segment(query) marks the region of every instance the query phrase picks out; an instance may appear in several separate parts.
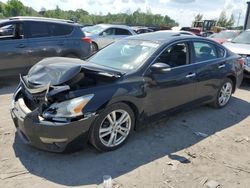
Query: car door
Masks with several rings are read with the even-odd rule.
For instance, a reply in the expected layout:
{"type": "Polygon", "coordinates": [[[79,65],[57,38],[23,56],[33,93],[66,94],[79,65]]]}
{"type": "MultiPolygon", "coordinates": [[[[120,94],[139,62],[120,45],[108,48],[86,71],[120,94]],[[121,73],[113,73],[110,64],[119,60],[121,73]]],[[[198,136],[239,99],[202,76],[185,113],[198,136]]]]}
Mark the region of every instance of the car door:
{"type": "Polygon", "coordinates": [[[9,22],[0,25],[0,29],[2,28],[2,33],[0,37],[0,47],[1,45],[0,52],[0,67],[1,75],[5,75],[3,74],[9,75],[14,73],[18,74],[26,71],[27,73],[27,68],[29,65],[28,51],[27,34],[25,30],[25,26],[23,22],[9,22]]]}
{"type": "Polygon", "coordinates": [[[217,88],[220,86],[222,78],[226,75],[227,71],[226,66],[225,50],[215,44],[208,41],[204,41],[194,40],[192,44],[193,54],[194,54],[193,63],[196,64],[197,87],[197,97],[206,100],[212,99],[215,95],[217,91],[217,88]]]}
{"type": "Polygon", "coordinates": [[[102,32],[100,33],[98,38],[97,41],[99,49],[101,49],[106,46],[112,43],[113,41],[114,43],[115,29],[116,28],[108,28],[106,29],[102,32]]]}
{"type": "Polygon", "coordinates": [[[60,56],[61,49],[61,45],[65,41],[59,41],[56,36],[55,38],[52,34],[49,28],[49,23],[45,22],[37,21],[30,21],[28,22],[29,34],[28,39],[29,51],[29,55],[31,62],[32,66],[33,65],[38,62],[44,58],[49,57],[60,56]]]}
{"type": "Polygon", "coordinates": [[[147,95],[145,100],[146,112],[149,116],[160,113],[161,112],[167,110],[180,106],[195,100],[196,84],[196,72],[194,64],[190,64],[191,60],[190,51],[190,47],[189,43],[184,41],[173,44],[162,52],[158,57],[153,63],[164,63],[168,64],[172,69],[163,73],[159,73],[148,70],[145,76],[146,87],[146,91],[147,95]]]}

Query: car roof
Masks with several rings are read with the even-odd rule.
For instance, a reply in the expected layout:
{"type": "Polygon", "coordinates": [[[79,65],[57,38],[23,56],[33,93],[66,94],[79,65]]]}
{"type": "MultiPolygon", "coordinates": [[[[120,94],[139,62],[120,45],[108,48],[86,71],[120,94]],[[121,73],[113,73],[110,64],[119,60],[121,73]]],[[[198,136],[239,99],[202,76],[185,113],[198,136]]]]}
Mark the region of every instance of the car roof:
{"type": "Polygon", "coordinates": [[[124,29],[130,29],[130,27],[126,25],[122,25],[110,24],[97,24],[97,26],[102,26],[100,27],[107,28],[114,27],[124,29]]]}
{"type": "Polygon", "coordinates": [[[19,21],[17,20],[26,21],[36,21],[51,22],[57,23],[70,24],[79,25],[80,27],[80,24],[76,23],[75,22],[71,20],[59,19],[55,18],[39,17],[22,16],[16,16],[18,17],[11,17],[7,19],[1,20],[0,23],[11,21],[19,21]]]}
{"type": "Polygon", "coordinates": [[[163,43],[171,41],[175,36],[175,38],[177,37],[181,39],[192,38],[202,38],[194,35],[184,34],[187,32],[176,31],[168,30],[166,31],[162,31],[152,32],[138,35],[130,36],[132,37],[128,37],[125,39],[142,40],[154,42],[163,43]]]}

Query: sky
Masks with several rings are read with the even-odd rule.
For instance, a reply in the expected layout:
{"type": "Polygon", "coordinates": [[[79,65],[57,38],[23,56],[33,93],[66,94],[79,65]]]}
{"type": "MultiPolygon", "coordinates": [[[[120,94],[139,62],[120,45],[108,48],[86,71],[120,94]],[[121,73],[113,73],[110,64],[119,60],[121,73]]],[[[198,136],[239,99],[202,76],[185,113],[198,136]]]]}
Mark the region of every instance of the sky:
{"type": "MultiPolygon", "coordinates": [[[[150,10],[154,14],[168,15],[169,16],[180,24],[180,26],[190,26],[192,22],[195,15],[199,13],[203,14],[204,19],[214,19],[218,18],[222,10],[225,10],[229,17],[233,12],[236,21],[234,25],[237,25],[239,17],[239,25],[243,25],[247,6],[246,2],[249,0],[52,0],[20,0],[25,5],[31,7],[38,11],[42,8],[49,9],[54,9],[58,5],[60,9],[67,10],[75,10],[81,8],[87,11],[92,14],[101,14],[106,15],[108,12],[113,13],[131,13],[138,9],[144,12],[150,10]]],[[[7,0],[0,0],[3,2],[7,2],[7,0]]]]}

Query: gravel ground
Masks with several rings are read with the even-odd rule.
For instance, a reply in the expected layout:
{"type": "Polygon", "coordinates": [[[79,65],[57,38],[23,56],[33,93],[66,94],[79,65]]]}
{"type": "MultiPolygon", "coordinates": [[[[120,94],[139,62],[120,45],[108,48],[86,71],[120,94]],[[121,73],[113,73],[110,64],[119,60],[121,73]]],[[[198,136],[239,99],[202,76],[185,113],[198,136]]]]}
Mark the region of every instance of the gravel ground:
{"type": "Polygon", "coordinates": [[[126,145],[115,151],[107,153],[99,153],[89,145],[82,151],[70,154],[56,154],[37,150],[22,143],[20,139],[16,136],[14,125],[11,119],[9,111],[11,101],[12,93],[17,83],[16,77],[0,81],[0,188],[10,187],[23,188],[35,187],[48,188],[73,186],[86,187],[102,187],[102,179],[103,175],[111,175],[114,181],[114,187],[126,188],[137,187],[159,188],[163,187],[170,188],[216,187],[218,183],[220,187],[233,188],[249,188],[250,184],[250,80],[244,82],[234,95],[229,105],[223,109],[218,110],[205,106],[200,107],[184,112],[172,116],[147,125],[142,129],[132,135],[126,145]],[[203,133],[205,134],[197,134],[197,132],[203,133]]]}

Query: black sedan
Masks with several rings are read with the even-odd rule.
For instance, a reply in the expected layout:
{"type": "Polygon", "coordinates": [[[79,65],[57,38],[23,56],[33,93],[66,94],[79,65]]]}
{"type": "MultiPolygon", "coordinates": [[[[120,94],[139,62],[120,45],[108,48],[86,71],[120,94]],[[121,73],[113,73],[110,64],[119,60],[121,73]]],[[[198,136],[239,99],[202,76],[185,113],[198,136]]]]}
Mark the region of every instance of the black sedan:
{"type": "Polygon", "coordinates": [[[134,36],[121,40],[101,50],[85,61],[68,58],[47,58],[32,67],[27,76],[20,76],[21,81],[14,94],[11,114],[18,133],[24,142],[44,150],[60,152],[81,148],[88,141],[100,151],[108,151],[116,149],[125,143],[132,131],[152,119],[184,107],[192,107],[198,104],[210,104],[218,109],[227,105],[232,94],[241,83],[243,76],[243,60],[238,56],[219,44],[208,39],[171,32],[163,31],[134,36]]]}

